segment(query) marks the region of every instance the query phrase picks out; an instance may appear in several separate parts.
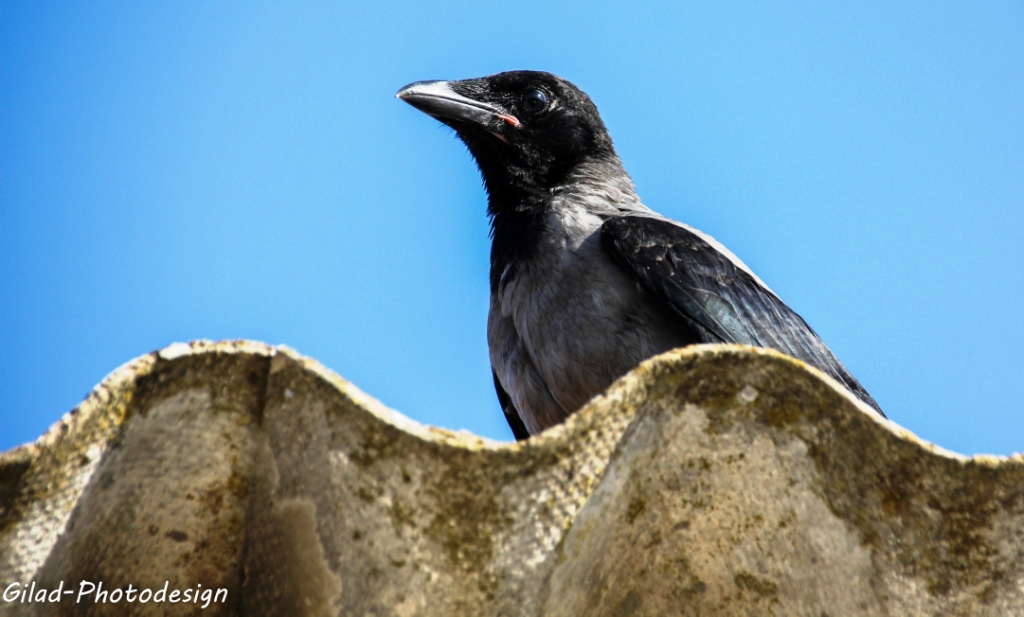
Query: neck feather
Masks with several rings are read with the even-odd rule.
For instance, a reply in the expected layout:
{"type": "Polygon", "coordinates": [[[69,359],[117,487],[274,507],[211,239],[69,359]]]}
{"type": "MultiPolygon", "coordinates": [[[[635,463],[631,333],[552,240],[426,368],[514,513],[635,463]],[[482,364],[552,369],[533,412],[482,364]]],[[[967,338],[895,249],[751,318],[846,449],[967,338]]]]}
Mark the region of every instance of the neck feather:
{"type": "Polygon", "coordinates": [[[548,188],[536,186],[526,182],[513,181],[498,187],[494,186],[482,168],[488,195],[488,213],[490,217],[492,242],[490,277],[491,291],[495,291],[506,269],[514,268],[535,253],[545,231],[548,217],[563,199],[577,201],[597,215],[612,216],[645,209],[637,196],[632,182],[617,156],[611,154],[582,161],[566,174],[558,184],[548,188]]]}

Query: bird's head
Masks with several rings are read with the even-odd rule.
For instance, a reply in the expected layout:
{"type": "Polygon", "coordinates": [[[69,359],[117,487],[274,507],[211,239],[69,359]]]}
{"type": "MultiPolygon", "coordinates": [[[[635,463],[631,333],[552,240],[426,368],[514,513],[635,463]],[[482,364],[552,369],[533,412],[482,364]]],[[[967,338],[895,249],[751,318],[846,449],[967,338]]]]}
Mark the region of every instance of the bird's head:
{"type": "Polygon", "coordinates": [[[571,83],[550,73],[531,71],[512,71],[481,78],[456,81],[420,81],[398,90],[397,97],[454,129],[476,160],[492,200],[498,195],[548,190],[560,184],[570,170],[590,158],[615,157],[611,140],[594,104],[588,96],[571,83]]]}

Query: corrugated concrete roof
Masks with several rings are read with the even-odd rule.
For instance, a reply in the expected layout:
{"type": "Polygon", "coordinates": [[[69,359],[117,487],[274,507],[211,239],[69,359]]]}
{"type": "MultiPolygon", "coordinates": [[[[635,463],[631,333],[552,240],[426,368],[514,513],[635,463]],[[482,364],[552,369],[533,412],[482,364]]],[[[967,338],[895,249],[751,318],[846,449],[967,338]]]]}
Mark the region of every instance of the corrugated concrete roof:
{"type": "Polygon", "coordinates": [[[891,422],[880,419],[821,373],[776,352],[739,346],[702,346],[673,351],[641,365],[561,426],[523,443],[505,444],[417,424],[377,402],[319,364],[282,347],[243,342],[176,344],[120,367],[37,442],[0,455],[0,584],[76,590],[56,603],[0,602],[1,614],[194,614],[200,603],[74,602],[83,580],[114,589],[227,590],[227,597],[205,608],[203,615],[802,615],[1024,615],[1024,458],[962,457],[923,442],[891,422]]]}

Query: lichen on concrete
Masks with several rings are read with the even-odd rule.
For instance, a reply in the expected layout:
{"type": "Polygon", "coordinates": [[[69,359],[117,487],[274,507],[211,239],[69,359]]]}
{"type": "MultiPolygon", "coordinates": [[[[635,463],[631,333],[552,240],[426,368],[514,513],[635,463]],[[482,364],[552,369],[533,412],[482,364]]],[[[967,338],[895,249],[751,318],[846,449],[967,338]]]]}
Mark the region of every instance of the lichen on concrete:
{"type": "MultiPolygon", "coordinates": [[[[39,441],[0,455],[0,583],[102,580],[107,584],[224,586],[231,600],[209,607],[203,614],[288,615],[833,615],[1024,615],[1024,458],[954,456],[872,413],[824,374],[778,353],[741,346],[707,346],[677,350],[646,362],[560,426],[520,444],[501,444],[469,434],[422,426],[372,399],[338,376],[287,348],[242,342],[176,344],[119,368],[39,441]]],[[[0,614],[192,614],[188,606],[21,605],[0,603],[0,614]]]]}

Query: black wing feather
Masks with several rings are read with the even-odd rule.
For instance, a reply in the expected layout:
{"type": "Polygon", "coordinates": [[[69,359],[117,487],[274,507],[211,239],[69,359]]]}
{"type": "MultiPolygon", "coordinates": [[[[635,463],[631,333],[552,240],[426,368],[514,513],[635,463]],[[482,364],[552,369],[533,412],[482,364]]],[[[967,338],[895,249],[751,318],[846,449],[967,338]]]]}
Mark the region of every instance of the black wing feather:
{"type": "Polygon", "coordinates": [[[666,302],[674,311],[686,320],[706,343],[729,342],[772,348],[803,361],[832,376],[859,398],[884,416],[878,405],[855,378],[848,372],[804,320],[747,272],[697,234],[671,221],[647,216],[626,216],[609,219],[601,228],[602,247],[641,284],[646,291],[666,302]]]}
{"type": "Polygon", "coordinates": [[[529,434],[512,401],[511,398],[501,385],[496,374],[492,368],[492,376],[499,403],[516,440],[521,441],[529,438],[529,434]]]}

